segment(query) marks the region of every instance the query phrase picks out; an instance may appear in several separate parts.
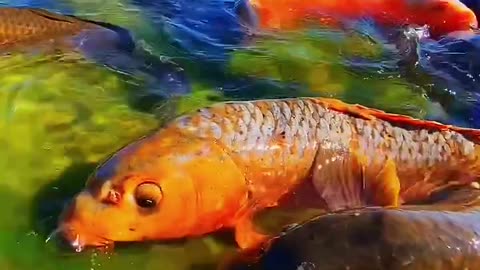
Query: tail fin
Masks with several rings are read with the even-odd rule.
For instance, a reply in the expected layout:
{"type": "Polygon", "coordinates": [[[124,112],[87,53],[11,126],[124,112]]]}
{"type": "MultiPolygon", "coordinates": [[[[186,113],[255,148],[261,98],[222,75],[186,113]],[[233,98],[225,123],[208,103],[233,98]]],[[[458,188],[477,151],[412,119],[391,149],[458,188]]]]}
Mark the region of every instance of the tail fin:
{"type": "Polygon", "coordinates": [[[90,31],[85,31],[72,39],[78,43],[78,48],[85,57],[109,68],[117,72],[131,76],[137,76],[144,77],[147,90],[140,90],[139,94],[143,97],[147,97],[154,102],[188,94],[191,90],[190,84],[183,68],[171,61],[163,60],[159,56],[151,54],[145,49],[137,45],[129,32],[124,28],[106,23],[94,22],[101,27],[90,31]]]}
{"type": "Polygon", "coordinates": [[[168,105],[168,107],[177,101],[181,97],[189,94],[192,90],[190,82],[185,71],[182,67],[171,61],[161,59],[157,56],[149,53],[143,50],[138,50],[132,56],[132,60],[137,63],[137,71],[143,75],[145,79],[145,87],[144,87],[131,94],[131,103],[138,109],[151,112],[160,106],[168,105]]]}
{"type": "Polygon", "coordinates": [[[129,52],[133,52],[135,49],[136,45],[131,33],[128,29],[109,23],[105,22],[90,20],[89,20],[82,18],[77,17],[73,15],[68,15],[68,17],[81,21],[88,23],[97,25],[103,28],[108,29],[114,32],[115,32],[118,37],[119,42],[116,43],[118,49],[123,50],[129,52]]]}

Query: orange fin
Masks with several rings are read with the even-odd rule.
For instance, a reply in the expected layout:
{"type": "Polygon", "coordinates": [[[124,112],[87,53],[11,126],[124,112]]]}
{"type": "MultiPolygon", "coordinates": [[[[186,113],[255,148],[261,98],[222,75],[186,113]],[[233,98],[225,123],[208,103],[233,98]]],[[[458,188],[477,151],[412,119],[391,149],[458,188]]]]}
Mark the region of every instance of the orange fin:
{"type": "Polygon", "coordinates": [[[341,152],[337,150],[333,150],[324,148],[320,148],[317,154],[314,165],[312,179],[315,189],[324,200],[327,206],[330,211],[335,211],[343,209],[348,209],[360,207],[365,205],[364,187],[365,189],[364,168],[365,161],[360,156],[353,152],[341,152]]]}
{"type": "Polygon", "coordinates": [[[345,209],[357,208],[368,205],[396,207],[400,204],[400,181],[398,177],[394,160],[388,159],[382,167],[374,168],[367,168],[367,159],[354,151],[350,152],[342,152],[321,148],[318,153],[313,170],[313,184],[316,190],[325,201],[329,210],[334,211],[345,209]],[[372,175],[374,171],[379,172],[372,175]]]}
{"type": "Polygon", "coordinates": [[[261,245],[267,241],[270,237],[267,235],[259,233],[256,229],[251,215],[247,215],[238,220],[238,221],[235,225],[235,239],[239,247],[243,250],[255,250],[261,247],[261,245]]]}
{"type": "Polygon", "coordinates": [[[315,209],[327,209],[325,201],[319,194],[316,189],[312,181],[303,181],[297,185],[289,192],[282,196],[278,202],[277,209],[290,210],[310,208],[315,209]]]}
{"type": "Polygon", "coordinates": [[[371,179],[375,182],[369,182],[368,185],[369,185],[368,190],[372,191],[371,197],[373,204],[381,206],[398,207],[399,205],[400,185],[400,181],[397,174],[395,162],[391,159],[387,159],[387,160],[383,167],[375,179],[371,179]]]}
{"type": "MultiPolygon", "coordinates": [[[[372,109],[356,104],[349,104],[337,99],[327,98],[315,98],[315,102],[328,109],[344,113],[367,120],[373,119],[376,117],[372,113],[376,109],[372,109]]],[[[382,112],[384,111],[379,111],[382,112]]]]}

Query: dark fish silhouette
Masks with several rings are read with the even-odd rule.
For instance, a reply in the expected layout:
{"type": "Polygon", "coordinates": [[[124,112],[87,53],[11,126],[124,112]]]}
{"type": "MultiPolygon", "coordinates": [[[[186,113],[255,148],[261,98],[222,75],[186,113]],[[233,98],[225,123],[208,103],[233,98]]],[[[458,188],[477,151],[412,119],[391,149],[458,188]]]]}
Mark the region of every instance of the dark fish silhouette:
{"type": "Polygon", "coordinates": [[[38,51],[45,53],[58,51],[69,52],[78,52],[88,59],[104,65],[120,72],[133,75],[139,72],[148,76],[148,92],[142,95],[157,96],[163,98],[187,94],[190,90],[189,84],[182,68],[172,62],[166,62],[137,47],[131,34],[127,29],[108,23],[87,20],[70,15],[63,15],[36,8],[0,8],[0,52],[7,53],[13,51],[38,51]]]}
{"type": "Polygon", "coordinates": [[[353,270],[398,270],[403,269],[416,270],[433,269],[440,270],[480,269],[480,225],[479,200],[480,190],[466,187],[441,194],[444,198],[432,198],[435,202],[426,202],[422,205],[402,207],[398,209],[373,208],[321,216],[316,217],[302,224],[286,230],[282,235],[272,241],[260,258],[247,258],[243,254],[221,267],[231,270],[353,270]]]}

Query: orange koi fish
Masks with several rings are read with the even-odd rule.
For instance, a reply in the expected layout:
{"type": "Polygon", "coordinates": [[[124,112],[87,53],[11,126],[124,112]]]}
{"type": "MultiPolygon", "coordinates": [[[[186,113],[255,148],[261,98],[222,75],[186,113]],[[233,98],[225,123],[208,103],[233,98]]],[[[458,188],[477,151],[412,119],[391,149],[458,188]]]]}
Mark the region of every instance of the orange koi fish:
{"type": "Polygon", "coordinates": [[[334,99],[316,98],[294,98],[220,103],[177,118],[153,133],[123,148],[103,163],[90,177],[85,187],[65,209],[59,221],[58,232],[79,251],[86,246],[105,246],[117,241],[151,241],[200,236],[223,229],[234,229],[236,241],[241,249],[254,248],[267,239],[252,222],[253,216],[261,210],[277,206],[282,199],[293,194],[305,184],[310,184],[328,211],[365,207],[370,205],[395,207],[410,202],[428,198],[431,193],[453,186],[470,184],[480,176],[480,130],[460,128],[389,113],[356,105],[350,105],[334,99]]]}
{"type": "Polygon", "coordinates": [[[388,26],[398,26],[406,24],[429,25],[432,37],[438,37],[456,31],[470,30],[477,27],[477,20],[473,11],[457,0],[311,0],[307,1],[301,0],[249,0],[257,14],[260,28],[267,29],[294,29],[300,27],[305,19],[313,18],[330,25],[338,25],[340,19],[358,19],[364,17],[372,18],[379,23],[388,26]]]}

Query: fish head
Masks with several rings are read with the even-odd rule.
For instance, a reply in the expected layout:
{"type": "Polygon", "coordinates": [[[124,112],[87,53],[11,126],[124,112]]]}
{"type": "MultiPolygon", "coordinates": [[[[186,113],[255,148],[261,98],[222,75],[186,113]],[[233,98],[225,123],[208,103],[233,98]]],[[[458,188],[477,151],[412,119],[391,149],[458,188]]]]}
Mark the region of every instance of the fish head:
{"type": "Polygon", "coordinates": [[[80,252],[85,246],[101,247],[111,245],[115,242],[135,242],[151,240],[173,240],[195,235],[200,235],[214,231],[228,224],[229,220],[245,201],[247,197],[246,187],[243,174],[219,146],[212,142],[203,140],[173,135],[155,135],[144,138],[123,148],[102,164],[98,168],[87,181],[85,188],[75,196],[70,204],[66,206],[59,220],[58,230],[64,240],[80,252]]]}
{"type": "Polygon", "coordinates": [[[451,32],[458,31],[470,30],[473,28],[477,28],[478,24],[476,16],[474,12],[459,0],[411,0],[406,1],[408,9],[407,10],[407,17],[414,17],[414,21],[418,23],[422,22],[428,25],[431,35],[436,38],[447,34],[451,32]]]}

